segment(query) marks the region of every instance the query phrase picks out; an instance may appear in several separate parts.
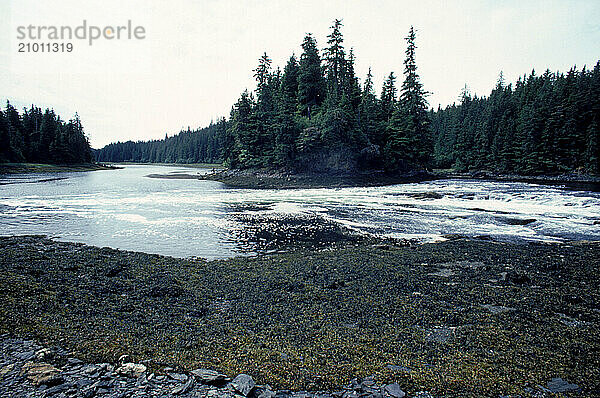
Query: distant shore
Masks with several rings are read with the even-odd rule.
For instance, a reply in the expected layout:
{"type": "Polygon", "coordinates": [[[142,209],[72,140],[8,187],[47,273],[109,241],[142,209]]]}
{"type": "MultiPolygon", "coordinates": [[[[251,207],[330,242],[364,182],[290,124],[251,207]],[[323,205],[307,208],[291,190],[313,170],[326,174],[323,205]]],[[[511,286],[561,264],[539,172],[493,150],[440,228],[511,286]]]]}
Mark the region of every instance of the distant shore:
{"type": "Polygon", "coordinates": [[[0,237],[0,332],[62,346],[82,360],[114,363],[125,353],[160,375],[166,365],[181,371],[203,367],[229,374],[249,373],[258,384],[268,383],[276,389],[336,391],[354,377],[374,376],[377,383],[396,383],[411,396],[426,389],[434,396],[482,396],[547,394],[558,383],[584,395],[600,390],[597,354],[600,349],[599,326],[600,244],[577,242],[565,244],[512,244],[458,238],[435,244],[407,245],[353,241],[317,250],[299,249],[282,253],[207,262],[199,259],[181,259],[22,236],[0,237]]]}
{"type": "Polygon", "coordinates": [[[190,168],[223,169],[226,167],[219,163],[162,163],[140,162],[117,162],[112,164],[119,166],[120,165],[133,165],[162,166],[179,167],[190,168]]]}
{"type": "Polygon", "coordinates": [[[51,164],[29,163],[0,163],[0,174],[12,174],[35,173],[49,173],[72,172],[94,171],[99,170],[111,170],[118,169],[121,167],[98,163],[94,163],[61,165],[51,164]]]}

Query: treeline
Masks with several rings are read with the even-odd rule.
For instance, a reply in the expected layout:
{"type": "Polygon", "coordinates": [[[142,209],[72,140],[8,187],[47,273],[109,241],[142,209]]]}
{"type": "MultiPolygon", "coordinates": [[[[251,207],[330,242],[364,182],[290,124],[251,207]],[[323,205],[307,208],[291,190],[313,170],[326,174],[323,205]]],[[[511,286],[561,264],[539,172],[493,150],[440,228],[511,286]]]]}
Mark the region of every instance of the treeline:
{"type": "Polygon", "coordinates": [[[133,162],[166,163],[222,163],[222,156],[223,140],[228,123],[223,119],[205,128],[195,130],[187,129],[174,136],[159,140],[140,142],[129,141],[121,143],[113,143],[95,151],[96,160],[104,162],[133,162]]]}
{"type": "Polygon", "coordinates": [[[90,146],[78,115],[67,122],[63,121],[53,110],[47,109],[45,111],[32,105],[30,109],[25,108],[21,115],[8,101],[5,110],[0,109],[0,162],[23,162],[65,164],[92,163],[92,155],[90,146]]]}
{"type": "Polygon", "coordinates": [[[534,174],[579,171],[595,174],[600,171],[599,157],[600,89],[600,62],[591,70],[572,68],[567,74],[546,72],[539,77],[534,72],[519,79],[514,86],[506,85],[501,74],[495,88],[487,98],[472,97],[465,88],[459,105],[453,105],[430,114],[432,132],[435,137],[434,156],[434,165],[438,167],[452,167],[462,171],[469,170],[489,170],[503,173],[534,174]]]}
{"type": "Polygon", "coordinates": [[[353,50],[346,51],[342,31],[342,21],[335,20],[325,49],[321,53],[314,38],[309,33],[303,40],[301,57],[291,56],[283,70],[272,68],[272,62],[266,53],[260,58],[257,68],[253,72],[258,85],[254,92],[244,91],[232,108],[229,120],[210,127],[158,141],[112,144],[96,152],[100,161],[125,161],[210,162],[221,160],[228,166],[236,168],[283,168],[296,171],[333,172],[368,169],[402,170],[425,167],[432,152],[432,141],[429,133],[426,94],[419,80],[415,59],[415,33],[412,26],[406,39],[407,45],[403,85],[397,89],[395,73],[390,73],[382,88],[381,99],[376,96],[371,71],[367,77],[361,86],[354,70],[356,60],[353,50]],[[218,156],[210,143],[221,149],[218,156]],[[155,148],[161,155],[151,155],[155,148]]]}
{"type": "Polygon", "coordinates": [[[465,89],[459,104],[428,111],[427,93],[420,81],[415,60],[416,36],[412,26],[407,36],[402,84],[398,88],[394,71],[387,76],[379,95],[375,94],[371,69],[361,84],[354,71],[356,57],[352,49],[345,51],[341,20],[334,20],[325,48],[320,51],[312,34],[305,35],[300,56],[292,55],[283,69],[273,69],[271,60],[265,52],[253,71],[258,87],[252,92],[244,91],[231,110],[229,119],[199,130],[182,132],[176,136],[157,141],[111,144],[97,152],[98,159],[105,161],[190,162],[223,162],[232,168],[273,168],[304,172],[356,172],[362,170],[380,170],[392,173],[431,168],[454,168],[461,171],[486,170],[508,173],[531,174],[580,171],[598,174],[598,125],[600,116],[600,63],[592,70],[572,70],[565,74],[547,72],[540,76],[532,75],[521,78],[513,85],[506,85],[502,77],[489,97],[472,97],[465,89]]]}

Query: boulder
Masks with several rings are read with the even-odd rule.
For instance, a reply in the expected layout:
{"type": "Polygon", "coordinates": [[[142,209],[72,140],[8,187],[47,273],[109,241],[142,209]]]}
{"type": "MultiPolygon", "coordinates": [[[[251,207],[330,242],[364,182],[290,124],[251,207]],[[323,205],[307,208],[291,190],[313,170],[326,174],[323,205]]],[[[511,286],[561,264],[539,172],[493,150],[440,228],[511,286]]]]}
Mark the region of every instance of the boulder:
{"type": "Polygon", "coordinates": [[[406,395],[404,391],[402,391],[398,383],[387,384],[383,389],[383,392],[385,396],[393,398],[402,398],[406,395]]]}
{"type": "Polygon", "coordinates": [[[120,367],[116,369],[116,373],[120,375],[132,378],[137,378],[141,375],[146,371],[146,366],[142,364],[130,363],[123,363],[120,367]]]}
{"type": "Polygon", "coordinates": [[[235,390],[244,396],[248,396],[255,386],[255,383],[251,376],[244,374],[240,374],[234,378],[232,382],[232,385],[235,390]]]}

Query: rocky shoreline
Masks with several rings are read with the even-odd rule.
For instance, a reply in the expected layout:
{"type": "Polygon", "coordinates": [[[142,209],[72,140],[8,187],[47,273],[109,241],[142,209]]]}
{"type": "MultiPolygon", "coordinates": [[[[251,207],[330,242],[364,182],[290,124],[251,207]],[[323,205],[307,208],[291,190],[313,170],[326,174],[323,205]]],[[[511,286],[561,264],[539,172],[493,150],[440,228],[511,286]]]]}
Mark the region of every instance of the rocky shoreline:
{"type": "Polygon", "coordinates": [[[382,172],[369,172],[354,174],[341,174],[337,175],[319,174],[300,174],[277,170],[240,170],[224,169],[201,175],[181,174],[183,175],[154,174],[147,177],[160,178],[181,178],[218,181],[235,188],[262,189],[298,189],[321,188],[371,187],[418,182],[440,179],[467,179],[533,183],[555,185],[559,184],[578,189],[592,190],[596,191],[600,190],[600,176],[574,174],[529,176],[502,174],[483,171],[467,173],[459,173],[440,170],[432,172],[424,171],[418,171],[395,175],[389,175],[382,172]]]}
{"type": "Polygon", "coordinates": [[[261,189],[298,189],[321,188],[368,187],[381,186],[412,182],[419,182],[436,178],[431,173],[417,171],[400,175],[387,175],[382,172],[378,172],[351,174],[301,174],[275,170],[237,170],[225,169],[195,177],[200,180],[208,180],[221,182],[229,186],[236,188],[261,189]]]}
{"type": "Polygon", "coordinates": [[[330,248],[297,251],[209,262],[199,259],[180,259],[55,241],[40,237],[0,237],[0,346],[0,391],[2,396],[172,396],[336,398],[422,396],[484,396],[541,397],[559,393],[569,396],[593,396],[600,388],[600,338],[597,333],[600,322],[600,244],[591,242],[522,245],[462,239],[433,244],[397,246],[393,244],[353,241],[330,248]],[[232,378],[221,386],[208,386],[198,377],[199,369],[209,369],[232,378]],[[238,374],[248,374],[259,387],[237,391],[233,382],[238,374]],[[61,376],[41,382],[35,376],[61,376]]]}
{"type": "MultiPolygon", "coordinates": [[[[257,385],[251,376],[243,373],[231,378],[224,374],[210,369],[197,369],[190,371],[178,371],[169,367],[163,367],[159,375],[149,371],[144,364],[130,362],[131,358],[125,354],[115,363],[100,363],[90,364],[70,355],[66,350],[55,347],[44,347],[34,341],[15,338],[3,334],[0,338],[0,393],[2,397],[27,398],[42,397],[77,397],[90,398],[98,396],[109,398],[126,397],[172,397],[189,398],[196,397],[219,398],[352,398],[358,397],[397,398],[408,397],[397,383],[379,385],[370,377],[361,380],[353,379],[346,387],[334,392],[313,392],[281,390],[275,391],[268,385],[257,385]]],[[[417,398],[434,398],[428,392],[422,391],[411,396],[417,398]]]]}

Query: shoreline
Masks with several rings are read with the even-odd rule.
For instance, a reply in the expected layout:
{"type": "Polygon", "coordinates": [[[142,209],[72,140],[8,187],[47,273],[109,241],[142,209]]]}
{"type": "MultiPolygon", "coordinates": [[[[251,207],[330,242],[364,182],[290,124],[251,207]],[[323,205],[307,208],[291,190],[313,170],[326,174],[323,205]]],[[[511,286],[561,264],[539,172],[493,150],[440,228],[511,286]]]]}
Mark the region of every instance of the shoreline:
{"type": "Polygon", "coordinates": [[[108,170],[113,170],[120,169],[120,167],[96,163],[86,164],[60,165],[36,163],[0,163],[0,175],[5,174],[20,174],[43,173],[81,172],[89,171],[108,170]]]}
{"type": "Polygon", "coordinates": [[[159,375],[165,366],[183,371],[206,367],[230,375],[248,373],[260,384],[268,383],[278,390],[336,391],[354,377],[362,378],[373,375],[378,385],[397,383],[410,397],[425,389],[435,396],[491,396],[532,393],[558,377],[578,386],[584,394],[599,390],[600,363],[594,354],[600,347],[596,331],[600,323],[599,294],[600,243],[581,242],[521,245],[463,239],[428,244],[402,246],[354,242],[327,250],[300,250],[274,254],[211,261],[175,258],[54,241],[40,236],[0,237],[0,280],[5,289],[0,295],[0,332],[62,346],[84,361],[114,363],[125,353],[159,375]],[[576,348],[579,361],[569,357],[576,348]]]}
{"type": "Polygon", "coordinates": [[[399,175],[387,175],[381,172],[363,173],[354,175],[298,174],[289,173],[284,171],[262,170],[235,170],[225,169],[202,175],[184,175],[154,174],[147,176],[154,178],[182,178],[217,181],[234,188],[261,189],[299,189],[322,188],[369,187],[385,186],[406,183],[415,183],[433,180],[448,179],[491,181],[521,182],[545,185],[564,185],[568,188],[585,190],[600,191],[600,177],[586,175],[568,174],[557,176],[535,176],[505,175],[482,172],[473,173],[433,172],[416,172],[399,175]]]}
{"type": "Polygon", "coordinates": [[[208,180],[221,182],[233,188],[262,189],[299,189],[324,188],[371,187],[384,186],[412,182],[420,182],[435,179],[432,174],[424,172],[417,172],[394,176],[387,175],[378,172],[364,173],[354,175],[348,174],[335,175],[321,174],[295,174],[282,171],[262,170],[234,170],[226,169],[224,170],[198,176],[198,180],[208,180]]]}

